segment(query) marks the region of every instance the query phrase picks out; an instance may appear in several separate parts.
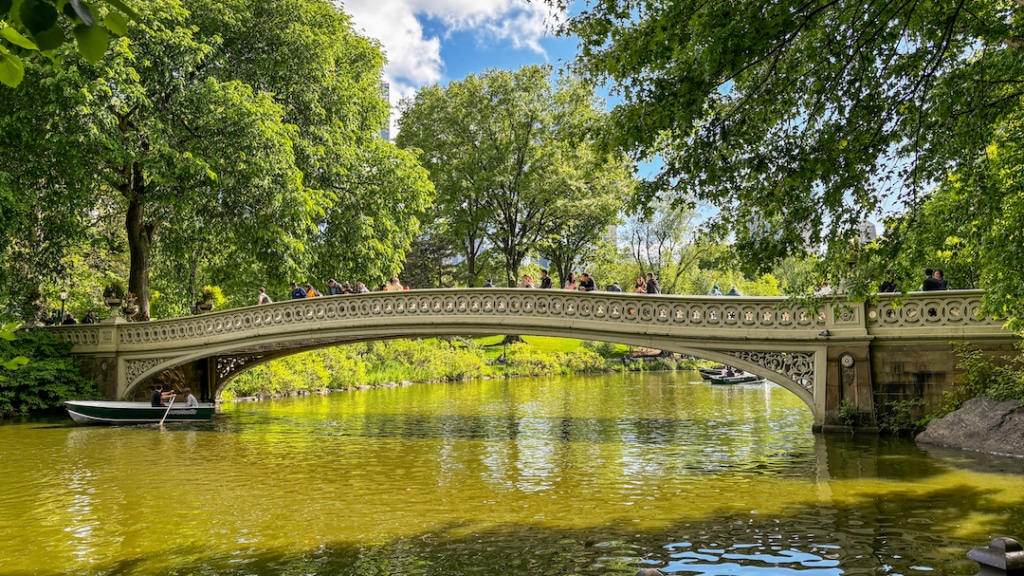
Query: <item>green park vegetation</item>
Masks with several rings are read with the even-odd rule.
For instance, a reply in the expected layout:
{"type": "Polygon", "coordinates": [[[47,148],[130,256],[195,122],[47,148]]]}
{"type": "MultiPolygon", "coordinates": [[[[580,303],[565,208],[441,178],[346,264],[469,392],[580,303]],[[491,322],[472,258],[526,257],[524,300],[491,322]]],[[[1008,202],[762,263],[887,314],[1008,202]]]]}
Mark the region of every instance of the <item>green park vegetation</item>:
{"type": "Polygon", "coordinates": [[[705,364],[695,360],[677,361],[671,358],[654,358],[650,361],[622,362],[630,352],[627,346],[562,338],[523,336],[513,343],[506,344],[506,336],[467,338],[397,340],[332,347],[290,356],[255,367],[232,380],[222,395],[227,401],[239,397],[263,397],[354,388],[391,386],[403,383],[444,382],[483,378],[561,375],[622,371],[694,369],[705,364]]]}
{"type": "MultiPolygon", "coordinates": [[[[104,318],[103,292],[117,283],[135,296],[134,319],[175,317],[208,302],[220,309],[253,304],[260,284],[277,300],[287,298],[287,282],[363,281],[371,288],[396,273],[413,288],[515,284],[546,262],[558,286],[574,271],[588,271],[602,288],[615,281],[628,292],[639,275],[653,271],[667,294],[705,294],[715,285],[747,295],[808,296],[826,286],[868,299],[889,268],[904,291],[917,289],[924,266],[945,269],[951,288],[985,288],[985,312],[1024,329],[1024,172],[1023,19],[1018,0],[966,0],[960,3],[654,2],[591,1],[561,22],[559,31],[579,41],[577,59],[561,72],[540,66],[486,72],[426,88],[400,105],[399,134],[394,144],[379,137],[390,116],[381,89],[385,59],[377,42],[356,32],[342,8],[323,0],[254,3],[235,0],[146,1],[9,0],[0,2],[0,305],[0,320],[36,321],[63,303],[77,317],[94,308],[104,318]],[[860,227],[869,218],[885,224],[882,237],[864,239],[860,227]],[[595,91],[604,85],[616,100],[610,111],[595,91]]],[[[235,380],[236,390],[293,390],[304,377],[315,390],[339,384],[475,377],[495,368],[493,342],[395,342],[326,349],[259,367],[235,380]]],[[[549,373],[550,358],[589,370],[591,349],[547,350],[541,339],[509,346],[508,358],[522,358],[520,370],[549,373]]]]}
{"type": "Polygon", "coordinates": [[[6,325],[0,333],[0,358],[8,358],[0,372],[0,417],[37,413],[60,408],[65,400],[99,398],[94,382],[81,376],[73,359],[69,354],[70,344],[52,334],[37,330],[19,332],[15,338],[6,325]]]}

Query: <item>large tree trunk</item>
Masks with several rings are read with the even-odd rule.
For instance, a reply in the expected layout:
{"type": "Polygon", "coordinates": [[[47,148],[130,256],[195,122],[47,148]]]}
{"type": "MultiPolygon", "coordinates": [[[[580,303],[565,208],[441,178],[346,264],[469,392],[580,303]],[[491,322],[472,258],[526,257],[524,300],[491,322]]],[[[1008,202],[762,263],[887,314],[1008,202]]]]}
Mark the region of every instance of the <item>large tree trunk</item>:
{"type": "Polygon", "coordinates": [[[144,205],[135,197],[129,201],[126,219],[126,226],[130,257],[130,271],[128,287],[128,291],[135,295],[138,308],[137,317],[143,317],[148,318],[150,310],[148,293],[149,287],[151,245],[152,241],[153,226],[145,223],[144,205]]]}

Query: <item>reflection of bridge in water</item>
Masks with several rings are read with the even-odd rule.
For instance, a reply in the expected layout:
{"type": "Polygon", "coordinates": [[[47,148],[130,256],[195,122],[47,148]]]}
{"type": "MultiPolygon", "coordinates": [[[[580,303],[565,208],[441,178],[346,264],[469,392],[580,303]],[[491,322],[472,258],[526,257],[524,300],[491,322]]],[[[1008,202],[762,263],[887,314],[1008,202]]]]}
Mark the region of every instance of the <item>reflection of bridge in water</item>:
{"type": "Polygon", "coordinates": [[[783,298],[705,297],[509,289],[451,289],[348,295],[288,301],[196,316],[142,323],[111,322],[50,328],[69,341],[107,398],[133,398],[148,381],[172,377],[191,383],[209,401],[234,377],[254,365],[295,353],[336,344],[410,337],[507,334],[541,335],[603,341],[668,350],[728,364],[765,377],[793,392],[811,408],[816,428],[837,424],[840,403],[846,399],[859,413],[863,424],[871,424],[877,402],[918,397],[931,404],[952,384],[956,361],[951,342],[971,342],[986,350],[1011,352],[1018,337],[1002,328],[1002,322],[979,317],[982,291],[929,292],[903,295],[900,307],[890,295],[874,303],[834,302],[816,311],[783,298]]]}

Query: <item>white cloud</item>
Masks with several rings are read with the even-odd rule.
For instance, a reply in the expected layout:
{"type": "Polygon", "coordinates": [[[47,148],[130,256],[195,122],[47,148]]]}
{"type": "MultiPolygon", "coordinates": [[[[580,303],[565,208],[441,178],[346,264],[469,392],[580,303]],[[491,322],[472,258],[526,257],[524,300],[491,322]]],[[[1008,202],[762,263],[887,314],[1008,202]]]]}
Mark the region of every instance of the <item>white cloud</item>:
{"type": "Polygon", "coordinates": [[[381,42],[388,61],[384,79],[390,83],[392,104],[414,94],[420,86],[440,82],[445,78],[441,47],[446,37],[455,32],[471,32],[478,43],[485,46],[500,43],[508,43],[514,48],[532,50],[540,54],[545,54],[539,42],[546,32],[545,25],[550,12],[543,2],[528,2],[524,0],[347,0],[342,3],[344,10],[352,16],[356,28],[381,42]],[[441,25],[442,30],[438,36],[427,37],[419,18],[426,18],[441,25]]]}

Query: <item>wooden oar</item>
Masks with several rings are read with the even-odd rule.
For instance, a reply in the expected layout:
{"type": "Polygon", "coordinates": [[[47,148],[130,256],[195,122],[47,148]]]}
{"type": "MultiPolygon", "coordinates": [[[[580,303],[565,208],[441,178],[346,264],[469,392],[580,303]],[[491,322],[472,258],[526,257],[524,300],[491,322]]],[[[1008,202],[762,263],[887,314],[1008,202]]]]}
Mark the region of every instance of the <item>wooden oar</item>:
{"type": "Polygon", "coordinates": [[[174,401],[174,397],[172,396],[169,403],[164,415],[159,424],[162,428],[164,421],[169,413],[174,401]]]}

